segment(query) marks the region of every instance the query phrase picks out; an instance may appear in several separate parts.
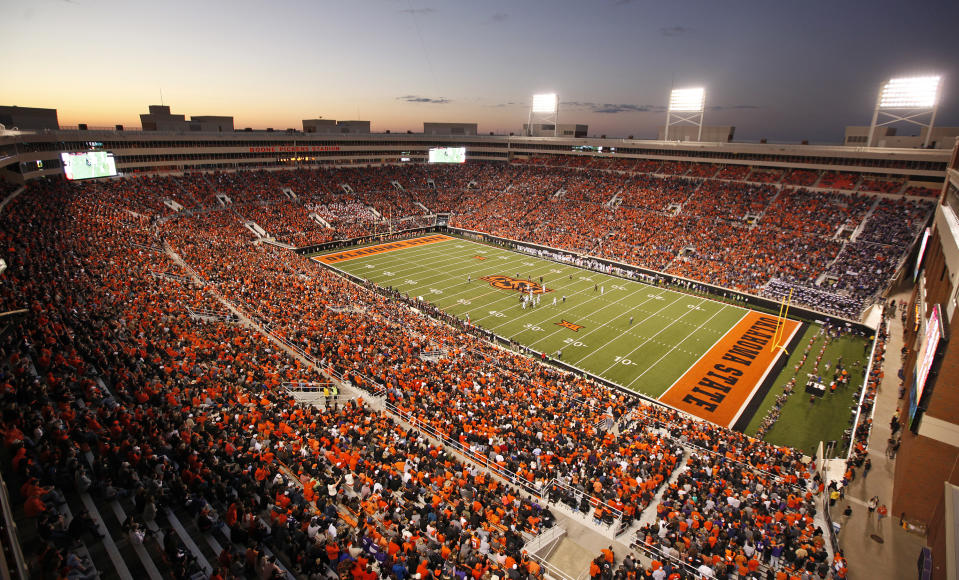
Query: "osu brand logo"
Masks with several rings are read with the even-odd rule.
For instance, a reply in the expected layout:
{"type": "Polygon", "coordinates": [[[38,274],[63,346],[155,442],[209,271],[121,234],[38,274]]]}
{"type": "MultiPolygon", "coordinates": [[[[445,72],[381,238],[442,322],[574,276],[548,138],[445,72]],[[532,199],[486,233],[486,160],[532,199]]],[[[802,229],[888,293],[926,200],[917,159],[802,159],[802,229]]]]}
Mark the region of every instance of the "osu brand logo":
{"type": "Polygon", "coordinates": [[[541,293],[552,291],[551,289],[544,290],[540,283],[518,279],[503,275],[489,275],[481,279],[489,282],[491,286],[502,289],[513,290],[524,293],[543,294],[541,293]]]}

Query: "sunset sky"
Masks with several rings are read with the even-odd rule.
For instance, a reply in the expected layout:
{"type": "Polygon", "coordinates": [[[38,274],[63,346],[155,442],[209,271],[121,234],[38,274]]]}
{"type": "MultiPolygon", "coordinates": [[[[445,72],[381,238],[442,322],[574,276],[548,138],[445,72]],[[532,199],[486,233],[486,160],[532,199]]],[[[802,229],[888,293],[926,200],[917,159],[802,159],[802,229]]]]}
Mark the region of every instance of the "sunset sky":
{"type": "Polygon", "coordinates": [[[374,131],[422,131],[424,121],[478,122],[480,132],[520,132],[533,93],[554,91],[560,95],[560,122],[589,123],[591,135],[655,137],[671,87],[706,86],[706,124],[735,124],[737,140],[840,142],[845,125],[868,125],[880,83],[890,77],[932,72],[945,75],[937,126],[959,125],[959,46],[954,38],[959,6],[957,0],[875,1],[833,0],[567,0],[457,1],[423,0],[277,1],[0,0],[4,22],[0,40],[0,104],[57,108],[61,125],[139,126],[139,114],[162,99],[176,113],[190,115],[233,115],[237,128],[300,128],[303,118],[370,119],[374,131]]]}

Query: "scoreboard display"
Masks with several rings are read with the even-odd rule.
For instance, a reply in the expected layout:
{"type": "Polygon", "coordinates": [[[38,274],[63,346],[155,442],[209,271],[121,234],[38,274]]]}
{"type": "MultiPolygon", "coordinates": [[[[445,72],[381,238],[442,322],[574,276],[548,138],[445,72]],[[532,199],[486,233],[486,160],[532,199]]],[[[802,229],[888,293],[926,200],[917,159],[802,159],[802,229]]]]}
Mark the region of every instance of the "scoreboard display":
{"type": "Polygon", "coordinates": [[[105,151],[88,151],[76,153],[61,153],[61,159],[63,164],[65,177],[69,180],[81,180],[117,176],[117,171],[113,154],[105,151]]]}
{"type": "Polygon", "coordinates": [[[466,159],[466,147],[443,147],[441,148],[429,148],[428,159],[429,163],[464,163],[466,159]]]}

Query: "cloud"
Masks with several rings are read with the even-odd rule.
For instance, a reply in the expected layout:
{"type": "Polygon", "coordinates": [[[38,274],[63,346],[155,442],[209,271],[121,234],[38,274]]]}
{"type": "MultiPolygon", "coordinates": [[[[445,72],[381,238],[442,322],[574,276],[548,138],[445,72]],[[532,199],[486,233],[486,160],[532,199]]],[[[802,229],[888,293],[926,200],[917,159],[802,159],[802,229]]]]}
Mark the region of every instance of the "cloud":
{"type": "Polygon", "coordinates": [[[431,14],[437,12],[437,10],[433,8],[429,7],[423,8],[408,8],[400,10],[398,12],[413,15],[419,15],[421,16],[431,14]]]}
{"type": "Polygon", "coordinates": [[[443,104],[447,104],[451,102],[450,100],[444,97],[434,98],[426,97],[415,95],[406,95],[395,98],[399,100],[411,103],[443,104]]]}
{"type": "Polygon", "coordinates": [[[648,112],[654,109],[650,106],[646,105],[620,104],[614,104],[607,103],[603,104],[598,104],[591,108],[593,113],[612,114],[626,112],[648,112]]]}
{"type": "Polygon", "coordinates": [[[605,114],[629,113],[642,112],[660,112],[666,109],[664,107],[656,105],[642,105],[618,103],[603,103],[572,101],[562,102],[560,106],[577,109],[584,109],[594,113],[605,114]]]}
{"type": "Polygon", "coordinates": [[[499,12],[495,13],[491,16],[491,21],[497,23],[501,23],[507,21],[510,16],[506,13],[499,12]]]}
{"type": "Polygon", "coordinates": [[[659,28],[659,32],[664,36],[669,37],[674,37],[683,35],[691,31],[689,29],[682,26],[670,26],[668,27],[663,27],[659,28]]]}
{"type": "Polygon", "coordinates": [[[722,105],[710,106],[706,108],[711,111],[736,110],[744,110],[757,109],[762,108],[756,105],[746,104],[739,104],[735,105],[728,105],[724,106],[722,105]]]}

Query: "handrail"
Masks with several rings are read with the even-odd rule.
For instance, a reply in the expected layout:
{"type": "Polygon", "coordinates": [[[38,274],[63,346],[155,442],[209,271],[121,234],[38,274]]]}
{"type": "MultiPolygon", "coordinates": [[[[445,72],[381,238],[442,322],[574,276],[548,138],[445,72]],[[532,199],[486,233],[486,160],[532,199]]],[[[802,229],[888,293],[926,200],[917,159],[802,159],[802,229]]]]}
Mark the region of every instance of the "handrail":
{"type": "Polygon", "coordinates": [[[637,539],[628,546],[634,550],[641,550],[651,557],[672,562],[683,569],[694,578],[697,578],[701,575],[698,569],[685,562],[670,555],[658,547],[648,543],[643,540],[637,539]]]}
{"type": "Polygon", "coordinates": [[[533,553],[527,553],[526,555],[531,559],[535,560],[548,574],[549,576],[558,580],[578,580],[577,578],[570,575],[545,559],[533,553]]]}
{"type": "Polygon", "coordinates": [[[588,499],[591,506],[600,506],[614,514],[614,521],[606,526],[611,528],[622,516],[623,512],[597,497],[553,479],[542,486],[538,487],[519,474],[503,467],[492,461],[484,455],[477,453],[466,447],[456,440],[419,419],[410,412],[403,410],[390,401],[385,401],[385,408],[409,423],[458,453],[489,470],[547,503],[556,504],[549,499],[549,490],[556,486],[573,493],[580,494],[588,499]]]}
{"type": "MultiPolygon", "coordinates": [[[[863,380],[860,396],[856,406],[856,411],[852,425],[846,459],[850,458],[855,448],[856,434],[860,426],[860,422],[862,413],[862,406],[869,391],[868,387],[877,351],[877,346],[882,337],[883,330],[888,335],[888,328],[885,321],[886,309],[884,306],[881,313],[882,317],[878,328],[876,329],[873,342],[863,380]]],[[[875,413],[876,405],[873,403],[873,407],[868,418],[871,419],[875,413]]]]}
{"type": "Polygon", "coordinates": [[[330,381],[325,382],[305,381],[296,381],[292,382],[284,382],[280,385],[288,391],[299,392],[321,392],[325,388],[334,384],[330,381]]]}
{"type": "MultiPolygon", "coordinates": [[[[663,437],[681,446],[694,448],[697,450],[721,457],[725,461],[739,464],[753,472],[759,474],[763,474],[772,478],[780,480],[784,479],[783,475],[760,469],[740,460],[731,458],[690,441],[683,441],[670,435],[666,435],[663,437]]],[[[797,485],[782,481],[781,484],[791,487],[796,490],[800,490],[804,495],[807,490],[797,485]]]]}
{"type": "Polygon", "coordinates": [[[547,490],[553,487],[559,487],[573,494],[581,494],[586,497],[590,498],[590,505],[600,505],[614,514],[614,519],[618,519],[622,516],[623,512],[597,497],[577,489],[554,478],[545,487],[547,490]]]}
{"type": "MultiPolygon", "coordinates": [[[[686,562],[670,555],[660,548],[643,540],[638,538],[628,546],[634,550],[638,549],[644,551],[648,555],[668,560],[678,565],[694,576],[691,577],[698,578],[701,576],[699,570],[686,562]]],[[[774,569],[760,560],[757,571],[767,572],[774,569]]]]}
{"type": "MultiPolygon", "coordinates": [[[[29,574],[27,564],[19,540],[18,528],[13,516],[13,512],[7,485],[0,474],[0,508],[2,508],[2,516],[6,524],[6,537],[2,540],[10,545],[10,552],[13,557],[13,569],[19,579],[29,579],[29,574]]],[[[9,577],[7,567],[2,570],[4,577],[9,577]]]]}

